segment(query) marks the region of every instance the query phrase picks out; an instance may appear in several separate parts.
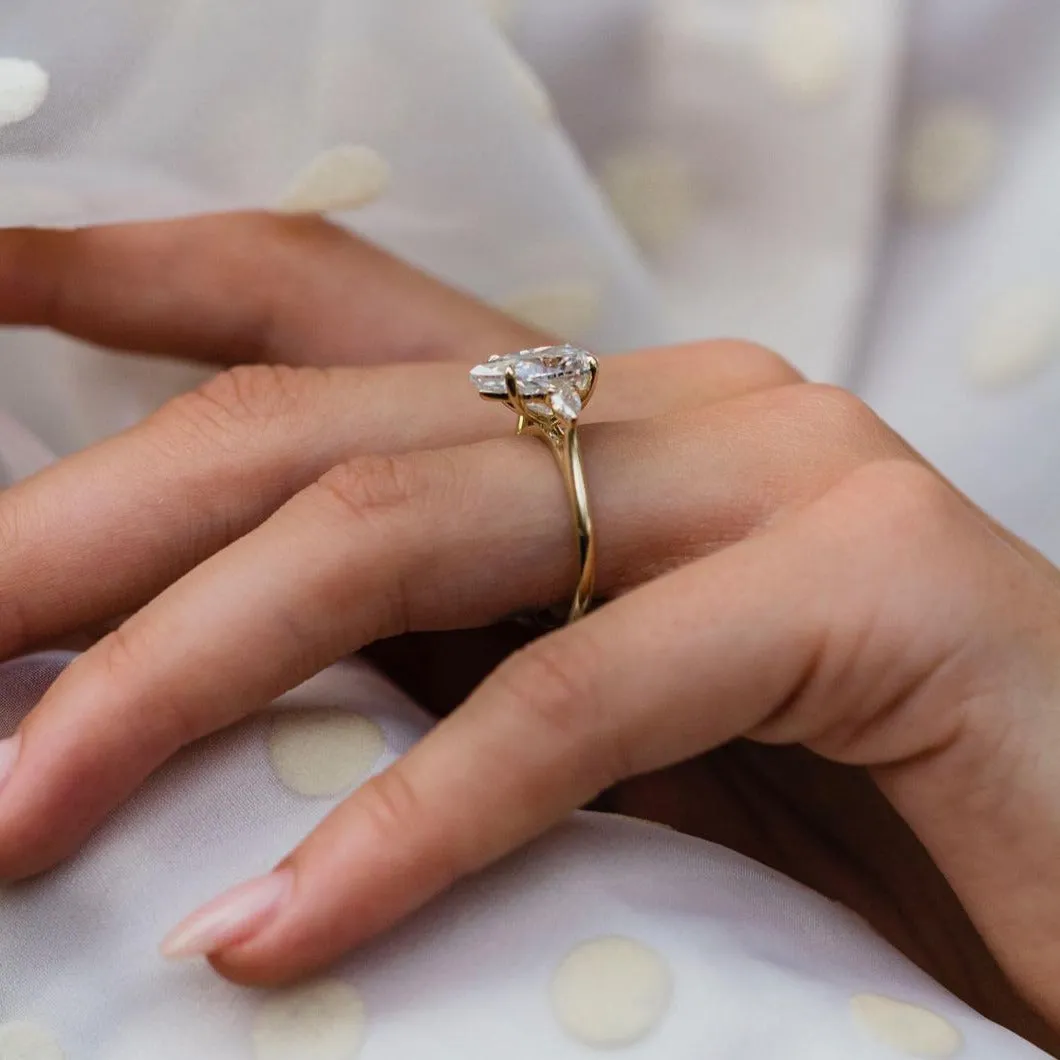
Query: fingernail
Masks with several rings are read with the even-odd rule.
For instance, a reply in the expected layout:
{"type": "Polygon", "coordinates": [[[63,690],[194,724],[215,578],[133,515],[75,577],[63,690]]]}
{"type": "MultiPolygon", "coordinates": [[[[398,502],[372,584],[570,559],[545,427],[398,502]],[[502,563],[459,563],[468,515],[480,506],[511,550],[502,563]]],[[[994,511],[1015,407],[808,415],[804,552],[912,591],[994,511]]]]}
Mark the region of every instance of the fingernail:
{"type": "Polygon", "coordinates": [[[161,953],[168,959],[179,960],[210,955],[221,949],[245,941],[258,931],[274,914],[290,892],[293,881],[293,871],[285,869],[243,884],[205,905],[177,926],[161,943],[161,953]]]}
{"type": "Polygon", "coordinates": [[[0,789],[5,785],[13,773],[18,760],[21,748],[21,735],[17,733],[11,737],[0,741],[0,789]]]}

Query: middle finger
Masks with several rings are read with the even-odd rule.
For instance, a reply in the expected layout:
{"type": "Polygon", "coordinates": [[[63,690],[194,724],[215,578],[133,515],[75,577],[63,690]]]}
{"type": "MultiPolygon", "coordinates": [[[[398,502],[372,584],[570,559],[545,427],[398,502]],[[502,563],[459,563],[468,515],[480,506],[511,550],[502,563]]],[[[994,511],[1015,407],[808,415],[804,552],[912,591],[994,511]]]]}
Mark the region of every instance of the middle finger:
{"type": "MultiPolygon", "coordinates": [[[[199,562],[247,532],[329,468],[353,456],[459,445],[506,433],[512,426],[501,411],[470,398],[465,366],[441,363],[372,368],[299,369],[257,366],[225,372],[201,389],[177,399],[145,423],[60,463],[0,496],[0,657],[137,608],[199,562]]],[[[773,355],[746,344],[720,342],[612,357],[590,420],[645,416],[717,400],[794,378],[795,373],[773,355]]]]}
{"type": "MultiPolygon", "coordinates": [[[[44,868],[74,848],[98,820],[181,746],[248,714],[348,652],[402,631],[466,628],[560,600],[577,578],[566,501],[550,452],[527,439],[508,438],[456,449],[359,458],[334,470],[286,504],[262,526],[201,565],[72,665],[22,726],[18,765],[0,793],[0,873],[19,875],[44,868]],[[67,813],[71,791],[77,793],[77,814],[67,813]]],[[[599,426],[585,431],[600,546],[599,590],[609,596],[746,535],[790,505],[805,503],[862,461],[906,453],[891,435],[869,429],[839,445],[829,444],[821,425],[796,414],[820,397],[814,388],[793,388],[769,400],[758,394],[686,417],[599,426]],[[837,456],[814,458],[817,448],[837,456]]]]}

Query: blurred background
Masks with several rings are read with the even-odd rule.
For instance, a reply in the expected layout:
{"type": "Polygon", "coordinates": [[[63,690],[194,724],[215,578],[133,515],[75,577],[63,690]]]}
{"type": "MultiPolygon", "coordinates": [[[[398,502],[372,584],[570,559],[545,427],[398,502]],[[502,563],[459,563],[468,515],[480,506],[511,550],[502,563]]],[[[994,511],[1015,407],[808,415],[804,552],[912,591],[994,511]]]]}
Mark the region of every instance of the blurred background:
{"type": "MultiPolygon", "coordinates": [[[[164,6],[127,0],[6,0],[0,15],[0,224],[78,225],[249,207],[325,212],[391,250],[526,319],[603,351],[708,336],[744,336],[773,347],[813,378],[852,387],[978,503],[1060,561],[1060,4],[1053,0],[175,0],[164,6]]],[[[124,426],[200,376],[186,367],[108,357],[52,336],[8,330],[0,339],[0,405],[62,453],[124,426]]]]}

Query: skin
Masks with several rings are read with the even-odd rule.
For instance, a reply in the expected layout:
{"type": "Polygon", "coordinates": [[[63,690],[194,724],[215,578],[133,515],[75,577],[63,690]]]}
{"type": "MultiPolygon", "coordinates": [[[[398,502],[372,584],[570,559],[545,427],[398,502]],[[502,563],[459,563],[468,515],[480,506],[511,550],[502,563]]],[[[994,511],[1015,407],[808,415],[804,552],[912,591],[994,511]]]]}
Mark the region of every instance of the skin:
{"type": "Polygon", "coordinates": [[[546,447],[513,437],[511,413],[475,399],[465,372],[477,358],[547,340],[323,222],[236,215],[167,224],[0,235],[0,322],[53,327],[103,345],[235,365],[131,431],[66,460],[0,496],[0,654],[9,655],[102,622],[114,628],[69,669],[23,723],[17,768],[0,791],[0,875],[15,879],[42,872],[76,851],[106,814],[180,747],[240,719],[343,655],[365,648],[445,719],[402,761],[352,795],[283,864],[292,882],[282,902],[248,934],[208,955],[221,974],[250,985],[290,981],[326,964],[587,803],[665,822],[748,853],[854,908],[932,974],[986,1014],[1056,1052],[1060,987],[1060,573],[971,505],[851,394],[807,383],[774,354],[742,343],[715,342],[608,358],[582,433],[599,537],[601,607],[579,623],[531,641],[505,618],[564,600],[576,578],[566,498],[546,447]]]}

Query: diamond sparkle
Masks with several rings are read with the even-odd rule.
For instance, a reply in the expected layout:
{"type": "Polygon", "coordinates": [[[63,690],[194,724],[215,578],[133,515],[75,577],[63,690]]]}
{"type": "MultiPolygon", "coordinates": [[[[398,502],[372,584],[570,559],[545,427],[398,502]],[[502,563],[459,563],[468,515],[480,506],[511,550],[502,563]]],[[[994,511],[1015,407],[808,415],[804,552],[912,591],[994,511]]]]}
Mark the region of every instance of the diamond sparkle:
{"type": "Polygon", "coordinates": [[[518,393],[525,399],[544,398],[555,415],[567,420],[576,420],[591,387],[594,359],[590,353],[577,347],[565,345],[539,348],[495,357],[473,369],[470,374],[471,381],[481,395],[503,397],[507,393],[505,379],[508,368],[514,368],[518,393]]]}

